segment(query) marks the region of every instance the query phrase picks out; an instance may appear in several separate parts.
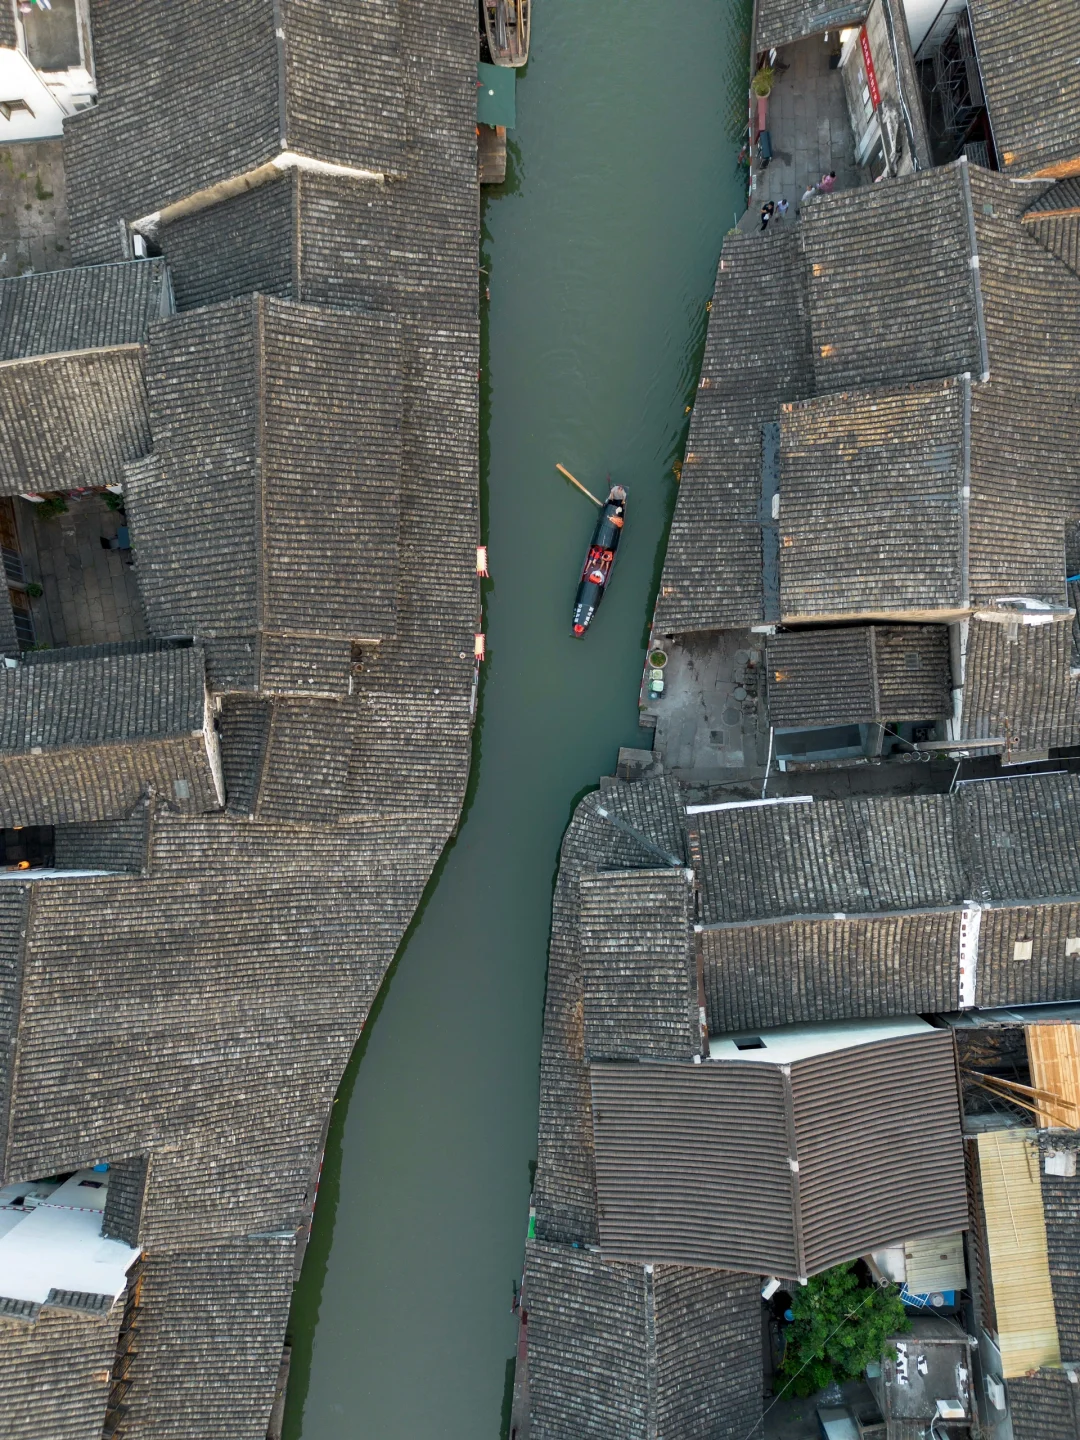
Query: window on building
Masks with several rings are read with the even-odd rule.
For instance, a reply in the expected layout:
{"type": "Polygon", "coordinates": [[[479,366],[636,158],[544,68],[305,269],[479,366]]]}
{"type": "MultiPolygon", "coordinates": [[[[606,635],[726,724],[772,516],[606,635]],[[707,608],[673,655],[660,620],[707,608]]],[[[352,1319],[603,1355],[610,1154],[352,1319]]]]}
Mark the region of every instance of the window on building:
{"type": "Polygon", "coordinates": [[[36,642],[34,622],[29,597],[25,590],[9,587],[9,596],[13,614],[15,633],[21,649],[32,648],[36,642]]]}

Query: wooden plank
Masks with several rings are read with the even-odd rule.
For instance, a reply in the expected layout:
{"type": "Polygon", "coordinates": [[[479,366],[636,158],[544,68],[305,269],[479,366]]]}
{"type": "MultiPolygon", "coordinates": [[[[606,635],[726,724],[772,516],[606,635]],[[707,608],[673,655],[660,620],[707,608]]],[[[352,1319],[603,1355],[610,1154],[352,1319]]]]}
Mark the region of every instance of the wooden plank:
{"type": "Polygon", "coordinates": [[[484,185],[497,185],[505,182],[507,163],[506,128],[502,126],[494,127],[483,124],[477,124],[479,184],[484,185]]]}
{"type": "Polygon", "coordinates": [[[1048,1262],[1045,1220],[1042,1201],[1040,1153],[1033,1141],[1034,1132],[1023,1130],[986,1131],[977,1137],[984,1212],[998,1334],[1004,1378],[1016,1378],[1042,1366],[1059,1366],[1061,1358],[1048,1262]]]}
{"type": "Polygon", "coordinates": [[[1080,1026],[1068,1023],[1029,1025],[1025,1031],[1032,1082],[1035,1086],[1060,1098],[1065,1104],[1052,1107],[1040,1107],[1038,1122],[1040,1128],[1062,1127],[1080,1128],[1080,1026]]]}
{"type": "Polygon", "coordinates": [[[961,1291],[968,1287],[962,1233],[955,1233],[925,1237],[904,1243],[907,1287],[912,1293],[919,1294],[950,1290],[961,1291]]]}

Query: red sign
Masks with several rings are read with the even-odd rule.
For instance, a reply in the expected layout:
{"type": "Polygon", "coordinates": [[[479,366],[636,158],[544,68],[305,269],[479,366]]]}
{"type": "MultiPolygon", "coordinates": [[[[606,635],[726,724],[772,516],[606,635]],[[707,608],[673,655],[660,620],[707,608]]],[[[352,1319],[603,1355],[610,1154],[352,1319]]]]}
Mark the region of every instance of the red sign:
{"type": "Polygon", "coordinates": [[[865,26],[860,29],[859,39],[872,105],[875,110],[880,106],[880,94],[876,78],[868,36],[865,26]]]}

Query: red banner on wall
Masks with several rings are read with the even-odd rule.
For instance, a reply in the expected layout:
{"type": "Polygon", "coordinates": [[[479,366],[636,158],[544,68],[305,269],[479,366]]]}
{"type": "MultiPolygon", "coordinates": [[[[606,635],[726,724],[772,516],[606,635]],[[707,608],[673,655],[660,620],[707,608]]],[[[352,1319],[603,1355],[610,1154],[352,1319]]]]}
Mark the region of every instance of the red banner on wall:
{"type": "Polygon", "coordinates": [[[880,96],[867,32],[865,26],[860,29],[859,40],[872,104],[875,110],[880,106],[880,96]]]}

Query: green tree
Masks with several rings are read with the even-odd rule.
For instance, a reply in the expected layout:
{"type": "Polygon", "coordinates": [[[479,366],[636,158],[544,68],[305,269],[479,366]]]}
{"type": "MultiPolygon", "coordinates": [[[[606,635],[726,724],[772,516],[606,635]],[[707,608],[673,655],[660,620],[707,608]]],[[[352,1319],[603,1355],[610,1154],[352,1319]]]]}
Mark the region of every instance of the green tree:
{"type": "Polygon", "coordinates": [[[804,1397],[812,1395],[834,1381],[840,1383],[859,1377],[868,1364],[881,1359],[887,1337],[911,1329],[896,1286],[864,1285],[853,1263],[822,1272],[795,1290],[791,1307],[795,1319],[787,1326],[785,1350],[778,1393],[804,1397]]]}

